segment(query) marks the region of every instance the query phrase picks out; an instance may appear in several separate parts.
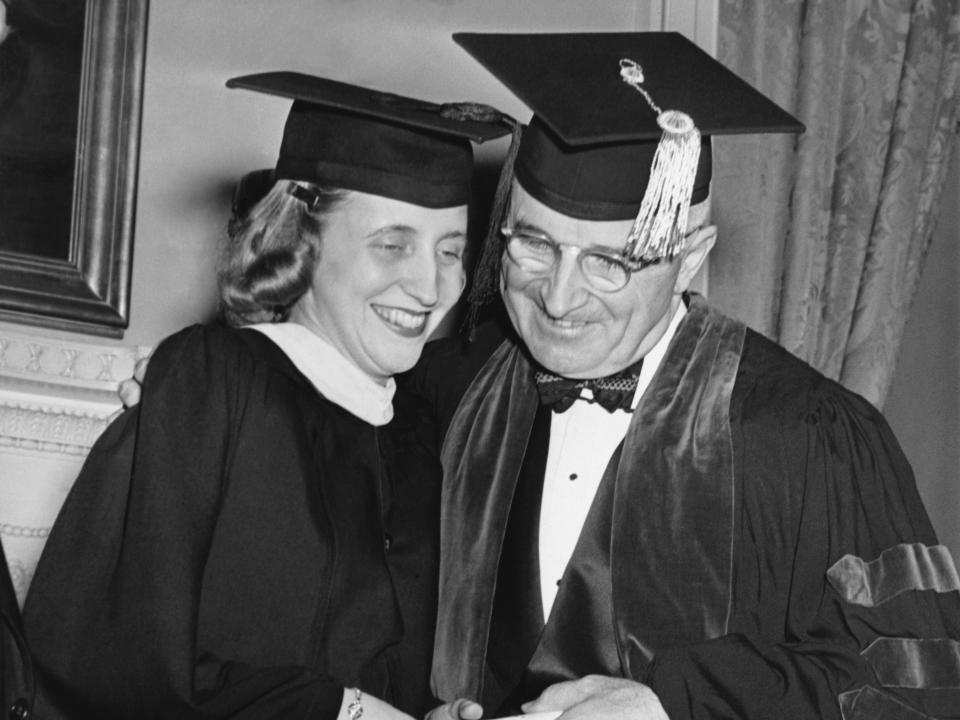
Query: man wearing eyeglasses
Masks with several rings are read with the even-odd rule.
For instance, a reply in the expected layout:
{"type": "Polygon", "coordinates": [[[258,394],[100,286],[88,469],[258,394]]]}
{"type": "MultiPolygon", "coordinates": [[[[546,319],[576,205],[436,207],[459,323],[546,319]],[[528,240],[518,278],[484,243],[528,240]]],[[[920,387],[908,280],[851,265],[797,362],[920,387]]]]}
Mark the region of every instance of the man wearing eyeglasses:
{"type": "MultiPolygon", "coordinates": [[[[489,717],[519,712],[562,712],[561,718],[857,720],[960,717],[960,580],[948,551],[938,543],[917,494],[909,466],[881,415],[863,400],[686,291],[717,238],[709,217],[710,135],[728,132],[796,132],[800,124],[678,35],[625,33],[601,35],[458,35],[455,39],[535,110],[516,157],[512,191],[498,240],[484,247],[471,296],[475,303],[499,291],[509,323],[486,322],[476,327],[470,343],[448,338],[429,347],[409,382],[435,403],[444,429],[440,603],[433,680],[439,698],[474,698],[489,717]]],[[[477,718],[477,705],[454,703],[439,714],[477,718]]]]}

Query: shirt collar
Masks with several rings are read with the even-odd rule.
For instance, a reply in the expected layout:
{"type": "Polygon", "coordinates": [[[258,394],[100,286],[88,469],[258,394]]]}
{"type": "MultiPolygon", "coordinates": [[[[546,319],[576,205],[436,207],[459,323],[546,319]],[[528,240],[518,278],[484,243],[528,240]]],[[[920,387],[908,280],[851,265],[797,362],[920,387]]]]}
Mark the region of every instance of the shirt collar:
{"type": "Polygon", "coordinates": [[[392,402],[396,387],[394,379],[390,378],[385,385],[377,382],[326,341],[305,327],[296,323],[285,322],[249,325],[244,327],[262,333],[278,346],[297,368],[323,396],[369,424],[376,426],[386,425],[393,417],[392,402]]]}

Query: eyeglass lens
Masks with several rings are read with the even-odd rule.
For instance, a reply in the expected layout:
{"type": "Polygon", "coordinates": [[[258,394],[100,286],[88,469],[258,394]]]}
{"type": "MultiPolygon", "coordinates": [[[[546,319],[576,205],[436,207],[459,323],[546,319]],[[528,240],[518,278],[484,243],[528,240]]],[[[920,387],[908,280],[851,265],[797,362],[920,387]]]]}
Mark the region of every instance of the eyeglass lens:
{"type": "MultiPolygon", "coordinates": [[[[526,272],[533,274],[540,274],[548,272],[556,266],[561,256],[561,246],[550,239],[517,233],[504,233],[507,237],[507,251],[512,260],[526,272]]],[[[596,290],[611,292],[623,288],[629,280],[630,272],[622,261],[616,258],[594,251],[579,252],[577,258],[579,266],[588,283],[596,290]]]]}

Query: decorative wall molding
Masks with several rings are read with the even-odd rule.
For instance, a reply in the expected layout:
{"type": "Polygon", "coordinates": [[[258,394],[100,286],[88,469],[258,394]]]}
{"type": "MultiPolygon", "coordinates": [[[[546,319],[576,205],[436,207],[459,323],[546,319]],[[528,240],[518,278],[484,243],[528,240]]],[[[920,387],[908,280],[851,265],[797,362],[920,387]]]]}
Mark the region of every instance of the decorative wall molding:
{"type": "Polygon", "coordinates": [[[5,448],[84,456],[107,426],[112,410],[106,414],[100,412],[58,411],[48,405],[30,404],[0,399],[0,452],[5,448]]]}
{"type": "Polygon", "coordinates": [[[18,599],[22,603],[53,522],[89,450],[121,406],[116,390],[120,381],[132,376],[136,361],[149,354],[150,347],[91,343],[81,339],[60,338],[29,328],[0,324],[0,537],[18,599]]]}
{"type": "Polygon", "coordinates": [[[135,362],[149,353],[149,348],[134,346],[104,345],[55,339],[38,334],[17,333],[0,328],[0,377],[25,380],[29,382],[63,387],[68,394],[75,394],[76,390],[85,389],[104,392],[113,392],[120,380],[131,376],[135,362]]]}
{"type": "Polygon", "coordinates": [[[83,456],[107,425],[111,416],[121,406],[115,391],[120,381],[132,376],[135,362],[149,354],[149,348],[141,346],[106,345],[58,339],[36,333],[18,332],[0,328],[0,451],[7,448],[83,456]]]}

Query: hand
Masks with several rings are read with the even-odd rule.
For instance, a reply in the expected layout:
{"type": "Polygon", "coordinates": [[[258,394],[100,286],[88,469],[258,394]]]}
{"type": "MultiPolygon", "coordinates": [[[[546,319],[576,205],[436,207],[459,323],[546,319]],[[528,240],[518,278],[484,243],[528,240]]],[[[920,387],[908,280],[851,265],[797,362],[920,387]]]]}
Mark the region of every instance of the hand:
{"type": "Polygon", "coordinates": [[[555,684],[547,688],[537,699],[522,706],[524,712],[529,713],[561,710],[560,720],[596,719],[601,720],[670,720],[656,695],[648,686],[630,679],[590,675],[579,679],[555,684]]]}
{"type": "Polygon", "coordinates": [[[124,407],[129,408],[139,404],[141,397],[141,387],[146,371],[149,357],[139,359],[135,364],[133,377],[122,381],[118,387],[117,393],[124,407]]]}
{"type": "Polygon", "coordinates": [[[483,710],[482,706],[475,702],[465,699],[459,699],[449,703],[439,706],[431,711],[425,716],[425,720],[480,720],[483,714],[483,710]]]}

